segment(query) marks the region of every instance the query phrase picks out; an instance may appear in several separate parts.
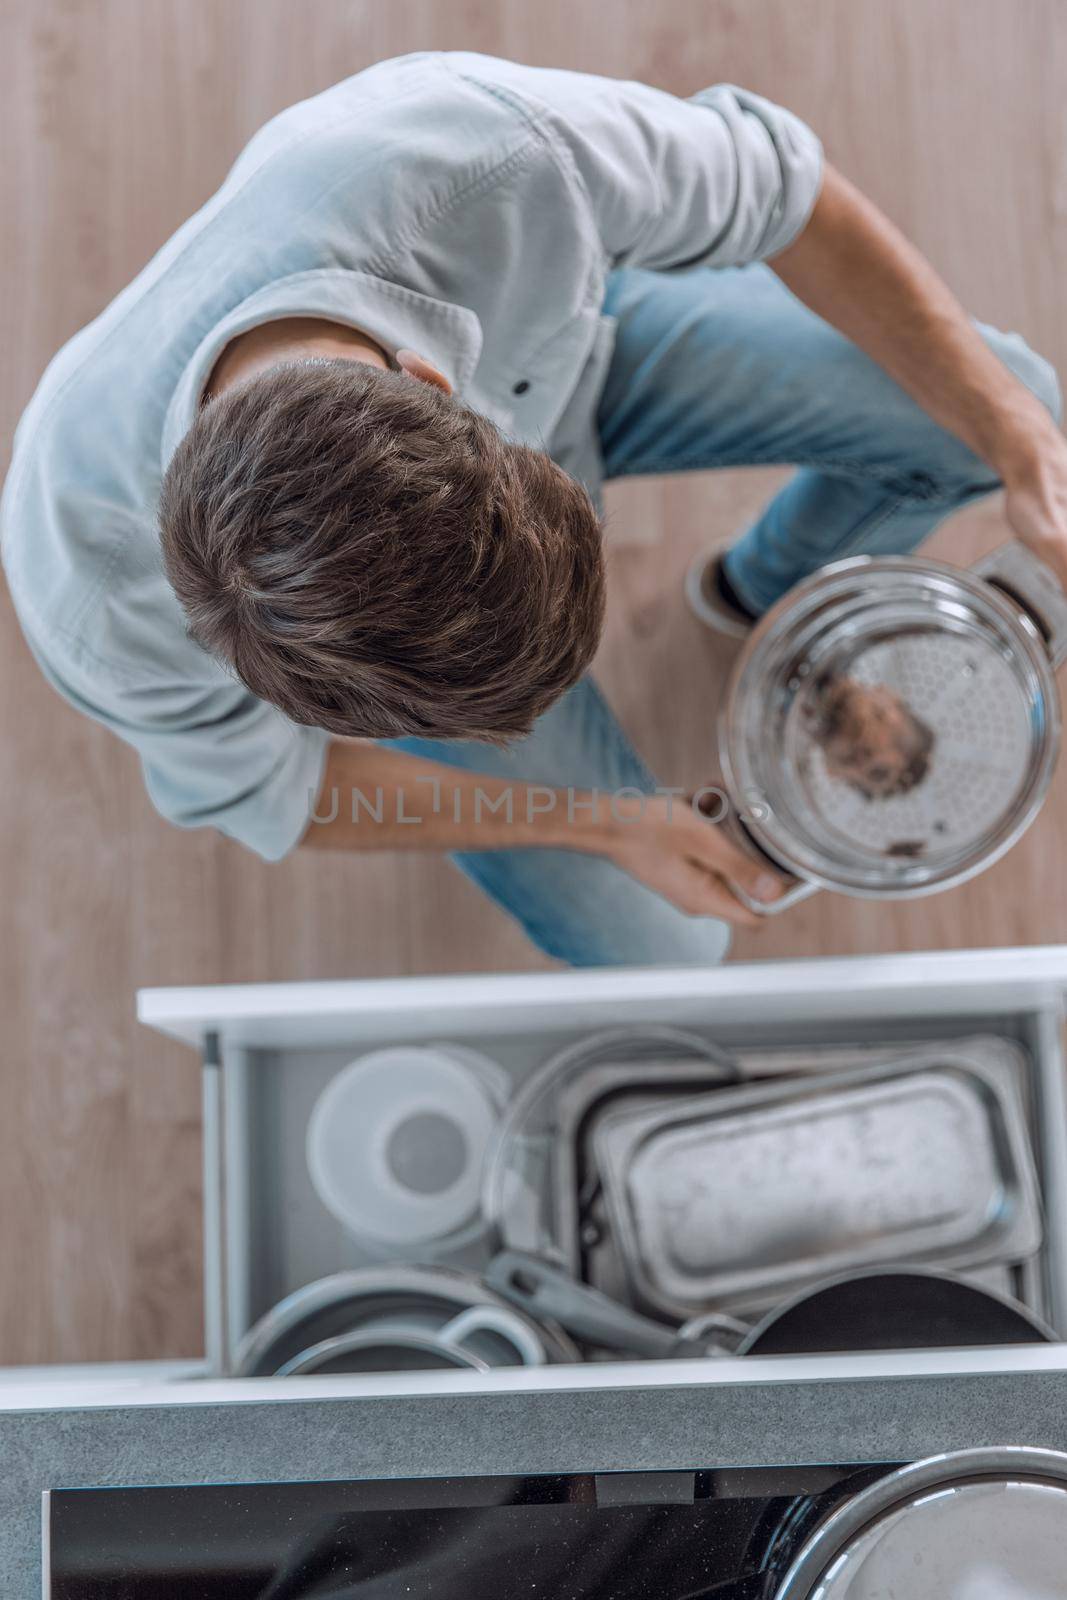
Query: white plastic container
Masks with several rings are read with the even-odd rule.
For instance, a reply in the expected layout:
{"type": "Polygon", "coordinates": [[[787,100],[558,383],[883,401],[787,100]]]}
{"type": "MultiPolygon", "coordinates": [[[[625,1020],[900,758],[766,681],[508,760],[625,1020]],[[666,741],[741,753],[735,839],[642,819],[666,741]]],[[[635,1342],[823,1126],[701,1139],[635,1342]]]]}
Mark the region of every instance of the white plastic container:
{"type": "Polygon", "coordinates": [[[486,1056],[456,1045],[411,1045],[375,1050],[353,1061],[331,1080],[314,1106],[307,1128],[306,1155],[310,1177],[323,1204],[370,1253],[384,1255],[435,1254],[460,1248],[481,1233],[480,1192],[486,1152],[509,1091],[508,1076],[486,1056]]]}

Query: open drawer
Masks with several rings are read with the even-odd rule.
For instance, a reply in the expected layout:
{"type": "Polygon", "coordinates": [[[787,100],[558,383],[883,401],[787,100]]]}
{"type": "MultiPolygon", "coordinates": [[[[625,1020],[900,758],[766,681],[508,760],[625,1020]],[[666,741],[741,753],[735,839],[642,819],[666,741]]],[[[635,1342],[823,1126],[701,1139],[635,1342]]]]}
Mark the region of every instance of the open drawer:
{"type": "MultiPolygon", "coordinates": [[[[200,1049],[204,1060],[206,1347],[211,1370],[227,1373],[243,1334],[277,1301],[315,1279],[368,1261],[360,1246],[322,1205],[307,1173],[304,1148],[309,1114],[323,1088],[354,1056],[382,1045],[444,1040],[480,1050],[504,1067],[516,1086],[555,1050],[601,1028],[668,1024],[708,1036],[743,1059],[838,1046],[872,1049],[978,1034],[996,1035],[1020,1045],[1030,1066],[1024,1094],[1044,1207],[1044,1243],[1040,1254],[1018,1268],[1013,1290],[1061,1334],[1067,1329],[1067,1087],[1063,1035],[1067,947],[1050,947],[735,965],[712,970],[664,968],[149,990],[138,996],[141,1020],[200,1049]]],[[[448,1263],[476,1268],[483,1264],[474,1246],[448,1263]]]]}

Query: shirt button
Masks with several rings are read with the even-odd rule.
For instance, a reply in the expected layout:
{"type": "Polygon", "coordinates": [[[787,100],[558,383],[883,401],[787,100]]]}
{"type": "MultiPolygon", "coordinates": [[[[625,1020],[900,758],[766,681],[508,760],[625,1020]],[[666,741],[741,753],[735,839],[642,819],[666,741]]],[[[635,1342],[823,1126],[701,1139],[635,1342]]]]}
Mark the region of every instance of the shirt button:
{"type": "Polygon", "coordinates": [[[526,380],[520,380],[514,384],[512,393],[517,396],[525,394],[530,389],[530,383],[526,380]]]}

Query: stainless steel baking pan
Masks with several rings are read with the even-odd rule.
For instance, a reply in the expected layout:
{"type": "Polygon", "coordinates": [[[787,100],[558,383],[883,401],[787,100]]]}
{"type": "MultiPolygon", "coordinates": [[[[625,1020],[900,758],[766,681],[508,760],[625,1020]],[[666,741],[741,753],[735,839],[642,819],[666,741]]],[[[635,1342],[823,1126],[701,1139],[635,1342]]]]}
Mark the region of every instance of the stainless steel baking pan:
{"type": "MultiPolygon", "coordinates": [[[[646,1061],[610,1062],[585,1069],[560,1088],[554,1114],[553,1197],[554,1249],[550,1250],[572,1273],[613,1298],[629,1302],[635,1299],[608,1213],[593,1146],[598,1122],[617,1107],[642,1104],[671,1104],[701,1081],[712,1088],[705,1063],[678,1060],[660,1061],[651,1058],[646,1061]]],[[[898,1047],[897,1051],[855,1043],[748,1050],[734,1054],[744,1080],[802,1079],[900,1061],[902,1049],[927,1048],[923,1046],[898,1047]]],[[[1001,1075],[1005,1092],[1017,1101],[1031,1138],[1033,1110],[1030,1094],[1030,1057],[1018,1046],[999,1036],[975,1035],[950,1043],[1001,1075]]],[[[951,1265],[974,1283],[1044,1309],[1037,1252],[1020,1263],[991,1262],[973,1266],[953,1258],[951,1265]]],[[[760,1317],[781,1297],[773,1284],[747,1293],[729,1309],[760,1317]]],[[[690,1303],[654,1307],[644,1300],[645,1309],[660,1310],[680,1323],[692,1314],[690,1303]]]]}
{"type": "Polygon", "coordinates": [[[721,1085],[721,1072],[706,1062],[677,1059],[659,1060],[652,1057],[645,1061],[609,1062],[586,1069],[559,1090],[554,1117],[556,1131],[551,1169],[553,1226],[555,1241],[569,1271],[580,1276],[582,1250],[581,1237],[583,1207],[581,1191],[593,1175],[582,1133],[600,1108],[617,1107],[623,1095],[627,1110],[642,1106],[666,1106],[701,1089],[710,1091],[721,1085]]]}
{"type": "MultiPolygon", "coordinates": [[[[650,1053],[646,1059],[610,1061],[585,1067],[558,1087],[552,1118],[551,1183],[554,1251],[574,1274],[580,1274],[582,1258],[590,1253],[581,1238],[583,1218],[598,1209],[593,1201],[588,1211],[581,1192],[596,1188],[596,1165],[591,1136],[599,1119],[625,1102],[627,1110],[641,1104],[666,1106],[702,1087],[717,1090],[723,1086],[721,1068],[699,1059],[659,1058],[650,1053]]],[[[742,1080],[761,1080],[789,1075],[812,1075],[876,1064],[887,1060],[885,1048],[853,1044],[802,1048],[788,1047],[732,1053],[742,1080]]],[[[1026,1062],[1017,1060],[1021,1086],[1026,1062]]],[[[617,1287],[618,1275],[610,1271],[610,1289],[617,1287]]],[[[996,1049],[1001,1041],[991,1040],[987,1042],[996,1049]]],[[[508,1242],[521,1248],[517,1238],[508,1242]]]]}
{"type": "Polygon", "coordinates": [[[873,1067],[693,1096],[666,1107],[643,1106],[612,1113],[597,1122],[592,1138],[610,1223],[637,1300],[668,1316],[745,1303],[765,1294],[787,1291],[829,1274],[891,1261],[961,1266],[1020,1260],[1040,1248],[1041,1222],[1036,1176],[1011,1062],[1001,1052],[957,1047],[924,1049],[873,1067]]]}

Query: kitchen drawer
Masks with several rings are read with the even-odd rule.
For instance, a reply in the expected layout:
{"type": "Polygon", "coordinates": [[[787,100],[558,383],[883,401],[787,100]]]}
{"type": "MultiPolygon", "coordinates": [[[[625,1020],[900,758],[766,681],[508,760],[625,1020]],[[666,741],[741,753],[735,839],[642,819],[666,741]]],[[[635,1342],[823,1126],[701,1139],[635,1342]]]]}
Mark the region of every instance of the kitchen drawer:
{"type": "MultiPolygon", "coordinates": [[[[205,1219],[207,1354],[213,1370],[227,1371],[242,1334],[279,1298],[317,1277],[368,1261],[358,1245],[321,1205],[306,1173],[303,1142],[309,1113],[323,1087],[354,1055],[389,1043],[446,1040],[479,1048],[503,1066],[516,1084],[560,1047],[599,1028],[662,1023],[704,1034],[739,1055],[756,1072],[828,1046],[886,1047],[979,1033],[994,1033],[1022,1045],[1031,1063],[1026,1092],[1045,1209],[1046,1241],[1042,1254],[1022,1267],[1024,1297],[1062,1332],[1067,1326],[1067,1087],[1062,1034],[1067,948],[1056,947],[733,965],[715,969],[644,969],[149,990],[138,996],[141,1020],[198,1047],[204,1055],[205,1219]]],[[[443,1260],[477,1269],[484,1257],[478,1244],[443,1260]]]]}

